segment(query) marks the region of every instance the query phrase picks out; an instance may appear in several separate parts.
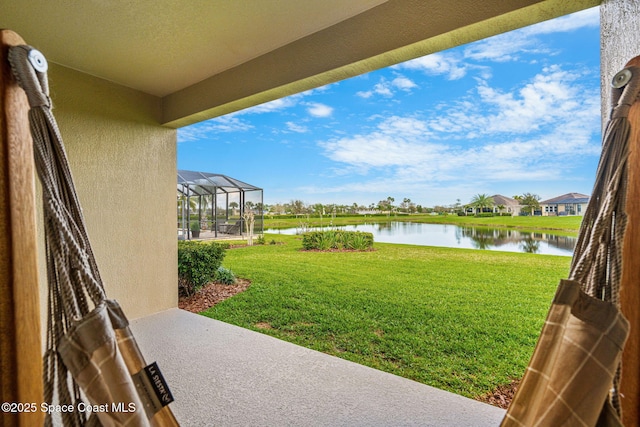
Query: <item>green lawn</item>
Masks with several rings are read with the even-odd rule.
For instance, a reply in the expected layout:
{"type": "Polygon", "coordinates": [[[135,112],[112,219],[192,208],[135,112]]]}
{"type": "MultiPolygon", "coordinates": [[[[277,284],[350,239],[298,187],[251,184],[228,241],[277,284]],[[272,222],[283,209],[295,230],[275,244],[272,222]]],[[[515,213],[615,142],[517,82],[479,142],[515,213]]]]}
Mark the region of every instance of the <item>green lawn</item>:
{"type": "Polygon", "coordinates": [[[477,396],[522,375],[529,359],[559,279],[566,276],[571,258],[565,257],[376,243],[374,252],[302,252],[299,239],[294,236],[266,235],[266,241],[273,239],[284,244],[229,249],[223,264],[238,275],[253,280],[248,290],[206,311],[204,315],[271,335],[278,338],[470,397],[477,396]]]}
{"type": "Polygon", "coordinates": [[[552,230],[560,230],[574,232],[578,231],[582,218],[581,216],[557,216],[553,217],[531,216],[513,216],[483,217],[448,215],[425,215],[369,216],[358,215],[358,216],[338,217],[334,219],[324,216],[321,221],[319,217],[281,218],[277,216],[265,216],[264,228],[292,228],[298,226],[301,222],[309,222],[309,226],[332,225],[344,225],[391,221],[408,221],[412,222],[486,226],[495,227],[508,227],[525,229],[552,230]]]}

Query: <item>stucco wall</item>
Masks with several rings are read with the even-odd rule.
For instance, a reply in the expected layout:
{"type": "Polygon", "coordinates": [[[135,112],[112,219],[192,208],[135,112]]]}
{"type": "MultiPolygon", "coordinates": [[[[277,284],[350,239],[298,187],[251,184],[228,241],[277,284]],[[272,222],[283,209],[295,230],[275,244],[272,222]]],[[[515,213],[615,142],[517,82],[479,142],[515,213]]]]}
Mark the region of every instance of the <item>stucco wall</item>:
{"type": "MultiPolygon", "coordinates": [[[[177,306],[177,258],[175,226],[176,130],[158,126],[161,108],[161,99],[59,66],[54,65],[48,70],[55,115],[65,142],[72,171],[87,225],[88,231],[108,296],[119,301],[128,317],[132,319],[177,306]]],[[[42,306],[46,306],[46,292],[41,293],[42,306]]]]}

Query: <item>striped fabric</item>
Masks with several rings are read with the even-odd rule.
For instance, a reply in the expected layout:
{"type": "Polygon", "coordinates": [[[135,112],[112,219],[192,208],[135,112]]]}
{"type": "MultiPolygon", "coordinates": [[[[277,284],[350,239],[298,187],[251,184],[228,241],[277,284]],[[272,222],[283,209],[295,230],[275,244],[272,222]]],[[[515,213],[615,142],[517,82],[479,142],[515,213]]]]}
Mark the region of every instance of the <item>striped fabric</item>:
{"type": "MultiPolygon", "coordinates": [[[[118,303],[109,300],[98,305],[94,310],[73,326],[69,332],[60,342],[58,350],[67,368],[85,394],[93,411],[83,411],[100,420],[96,425],[111,426],[130,426],[141,427],[150,426],[144,406],[119,348],[115,330],[119,329],[117,324],[120,319],[111,319],[120,309],[112,310],[111,305],[118,303]]],[[[98,421],[89,419],[89,425],[98,421]]]]}
{"type": "Polygon", "coordinates": [[[590,297],[580,289],[580,283],[569,280],[562,280],[558,289],[533,355],[517,393],[501,425],[505,427],[520,426],[610,426],[621,425],[617,415],[609,406],[609,394],[629,329],[628,322],[613,304],[590,297]]]}

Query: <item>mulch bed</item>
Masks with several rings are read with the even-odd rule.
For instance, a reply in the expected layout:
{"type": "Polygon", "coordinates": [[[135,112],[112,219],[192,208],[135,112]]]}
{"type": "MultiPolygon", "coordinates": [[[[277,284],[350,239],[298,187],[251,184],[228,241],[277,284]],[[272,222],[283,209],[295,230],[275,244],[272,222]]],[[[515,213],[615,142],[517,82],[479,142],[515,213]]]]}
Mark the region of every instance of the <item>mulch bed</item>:
{"type": "Polygon", "coordinates": [[[207,309],[239,293],[244,291],[250,286],[251,282],[247,279],[237,278],[236,284],[230,285],[214,282],[205,286],[193,295],[189,297],[179,297],[178,307],[187,311],[198,313],[207,309]]]}
{"type": "Polygon", "coordinates": [[[493,391],[488,393],[484,396],[476,397],[476,401],[477,400],[505,409],[507,409],[509,405],[513,399],[518,388],[520,380],[513,380],[507,385],[500,386],[493,391]]]}

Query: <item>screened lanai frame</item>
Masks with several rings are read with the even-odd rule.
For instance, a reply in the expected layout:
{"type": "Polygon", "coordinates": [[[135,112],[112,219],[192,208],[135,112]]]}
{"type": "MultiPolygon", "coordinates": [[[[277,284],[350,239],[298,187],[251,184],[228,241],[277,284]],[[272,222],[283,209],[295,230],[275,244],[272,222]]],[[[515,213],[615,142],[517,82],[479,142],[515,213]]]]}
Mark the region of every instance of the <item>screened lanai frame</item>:
{"type": "Polygon", "coordinates": [[[212,173],[183,170],[177,170],[177,202],[178,238],[183,240],[232,237],[244,237],[247,231],[245,225],[245,214],[253,213],[254,224],[253,229],[253,235],[261,235],[263,231],[263,189],[231,177],[225,175],[212,173]],[[195,233],[192,230],[195,221],[199,232],[195,233]]]}

